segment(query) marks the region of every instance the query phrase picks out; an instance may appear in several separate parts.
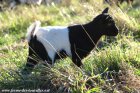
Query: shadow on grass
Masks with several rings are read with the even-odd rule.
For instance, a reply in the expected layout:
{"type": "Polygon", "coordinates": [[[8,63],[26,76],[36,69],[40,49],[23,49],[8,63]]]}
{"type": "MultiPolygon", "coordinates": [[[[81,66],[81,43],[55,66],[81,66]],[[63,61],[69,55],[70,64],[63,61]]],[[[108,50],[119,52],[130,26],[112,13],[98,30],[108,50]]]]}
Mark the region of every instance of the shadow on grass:
{"type": "Polygon", "coordinates": [[[37,92],[42,93],[69,93],[70,90],[63,84],[61,84],[66,82],[62,82],[58,77],[51,69],[52,68],[45,68],[47,67],[43,68],[43,70],[47,70],[49,71],[42,72],[42,69],[40,69],[36,68],[35,71],[34,71],[28,76],[21,75],[20,71],[22,68],[18,70],[6,69],[1,69],[0,76],[1,74],[0,79],[0,91],[3,93],[12,93],[10,92],[15,93],[17,91],[19,93],[21,92],[26,93],[30,92],[35,93],[39,93],[37,92]],[[8,92],[5,92],[6,91],[8,92]]]}

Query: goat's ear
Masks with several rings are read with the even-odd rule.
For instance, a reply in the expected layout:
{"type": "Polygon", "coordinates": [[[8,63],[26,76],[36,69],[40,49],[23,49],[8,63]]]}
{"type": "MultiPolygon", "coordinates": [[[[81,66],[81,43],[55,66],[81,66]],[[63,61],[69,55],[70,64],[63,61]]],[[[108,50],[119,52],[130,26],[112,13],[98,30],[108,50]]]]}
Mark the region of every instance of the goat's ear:
{"type": "Polygon", "coordinates": [[[108,7],[104,9],[102,13],[102,14],[107,13],[108,13],[109,8],[108,7]]]}

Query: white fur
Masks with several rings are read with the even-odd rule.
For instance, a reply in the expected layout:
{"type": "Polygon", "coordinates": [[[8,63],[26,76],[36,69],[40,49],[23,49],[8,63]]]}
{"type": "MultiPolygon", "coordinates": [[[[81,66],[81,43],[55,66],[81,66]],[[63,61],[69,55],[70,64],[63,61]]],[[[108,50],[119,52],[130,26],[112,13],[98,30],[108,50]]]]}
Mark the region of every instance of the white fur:
{"type": "MultiPolygon", "coordinates": [[[[34,35],[38,36],[37,37],[37,40],[41,42],[44,46],[49,56],[52,60],[52,63],[54,63],[54,58],[56,53],[62,50],[66,51],[67,55],[69,55],[71,57],[72,54],[71,53],[70,45],[69,36],[69,31],[67,27],[65,26],[48,26],[46,27],[38,27],[34,33],[34,35]]],[[[29,27],[28,34],[29,32],[28,37],[30,34],[33,27],[33,24],[37,24],[35,23],[34,23],[29,27]]],[[[28,38],[26,39],[30,40],[29,36],[28,38]]]]}
{"type": "Polygon", "coordinates": [[[31,37],[31,33],[34,29],[34,32],[33,37],[40,26],[41,24],[41,22],[40,21],[36,21],[32,24],[31,24],[27,30],[27,34],[26,35],[28,42],[30,41],[31,37]]]}

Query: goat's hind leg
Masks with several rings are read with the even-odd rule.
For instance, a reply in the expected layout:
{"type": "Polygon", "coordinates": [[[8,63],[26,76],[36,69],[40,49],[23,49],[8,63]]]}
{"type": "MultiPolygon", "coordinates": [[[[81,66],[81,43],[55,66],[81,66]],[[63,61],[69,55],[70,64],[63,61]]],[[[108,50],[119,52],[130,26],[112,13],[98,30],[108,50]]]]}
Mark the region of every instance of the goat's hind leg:
{"type": "Polygon", "coordinates": [[[28,56],[26,65],[25,66],[21,73],[23,74],[21,75],[29,75],[32,71],[37,63],[37,61],[36,61],[32,58],[28,56]]]}
{"type": "Polygon", "coordinates": [[[72,59],[73,63],[79,67],[81,67],[83,65],[80,58],[76,55],[78,54],[73,53],[72,59]]]}
{"type": "Polygon", "coordinates": [[[21,72],[22,75],[29,75],[32,71],[35,66],[38,62],[38,59],[37,61],[34,53],[32,50],[32,49],[29,48],[29,54],[27,60],[27,62],[24,68],[21,72]]]}

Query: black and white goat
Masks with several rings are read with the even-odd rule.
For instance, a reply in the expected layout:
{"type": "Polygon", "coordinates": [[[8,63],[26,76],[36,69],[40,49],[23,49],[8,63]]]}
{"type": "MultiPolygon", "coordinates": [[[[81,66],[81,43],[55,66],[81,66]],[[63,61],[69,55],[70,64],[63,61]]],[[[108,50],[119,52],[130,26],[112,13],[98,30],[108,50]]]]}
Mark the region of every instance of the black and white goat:
{"type": "Polygon", "coordinates": [[[33,69],[36,64],[38,63],[37,59],[40,59],[49,63],[50,64],[54,64],[57,58],[58,59],[63,58],[67,56],[68,56],[72,59],[73,63],[80,67],[82,64],[81,60],[89,54],[94,48],[97,44],[98,40],[104,35],[111,36],[116,36],[118,33],[118,29],[115,24],[114,20],[112,18],[108,13],[108,8],[106,8],[101,14],[96,17],[90,22],[86,24],[69,26],[54,26],[40,27],[40,23],[41,22],[37,21],[31,25],[28,29],[27,37],[29,46],[29,53],[25,69],[24,69],[25,71],[28,67],[32,69],[33,69]]]}

